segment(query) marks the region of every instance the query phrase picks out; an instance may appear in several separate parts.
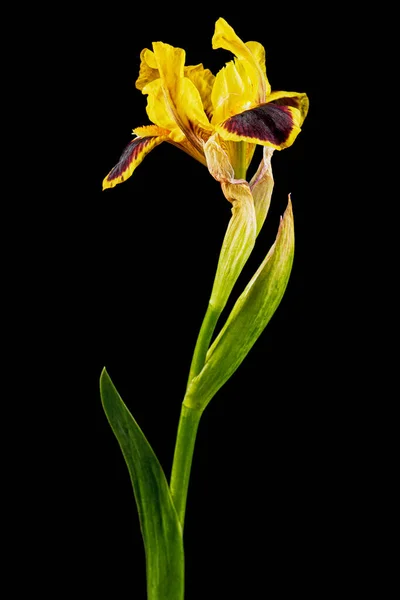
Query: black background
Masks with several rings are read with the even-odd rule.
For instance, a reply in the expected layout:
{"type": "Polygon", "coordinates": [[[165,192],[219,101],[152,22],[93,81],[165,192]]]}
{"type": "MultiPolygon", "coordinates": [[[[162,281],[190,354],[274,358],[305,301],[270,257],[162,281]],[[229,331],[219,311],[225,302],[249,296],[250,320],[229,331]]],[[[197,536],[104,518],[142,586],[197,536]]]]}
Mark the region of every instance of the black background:
{"type": "Polygon", "coordinates": [[[38,359],[54,396],[43,412],[57,403],[56,417],[44,444],[51,488],[43,509],[54,525],[48,554],[55,550],[60,589],[70,588],[89,595],[145,597],[144,550],[128,471],[100,403],[98,380],[104,366],[156,453],[169,478],[179,412],[193,349],[210,293],[221,243],[230,217],[230,206],[204,166],[166,143],[153,150],[126,183],[102,192],[101,182],[118,159],[134,127],[147,124],[146,99],[135,87],[142,49],[157,39],[186,49],[186,64],[202,63],[216,73],[230,57],[230,53],[210,48],[216,19],[222,15],[244,41],[257,40],[266,47],[267,73],[273,90],[307,92],[311,110],[293,147],[273,154],[275,185],[270,213],[251,256],[232,294],[236,298],[271,246],[291,192],[295,220],[296,248],[292,276],[280,307],[242,365],[211,402],[200,423],[189,492],[185,532],[187,598],[286,597],[301,589],[310,597],[323,598],[340,587],[357,562],[356,548],[367,534],[360,526],[364,516],[358,490],[368,465],[361,460],[358,436],[368,407],[361,406],[353,348],[358,313],[347,298],[346,317],[343,312],[344,294],[338,283],[337,245],[349,226],[337,202],[336,146],[340,135],[331,119],[339,54],[338,36],[347,34],[344,21],[333,37],[334,12],[316,16],[310,9],[276,6],[264,11],[254,4],[247,10],[213,10],[213,6],[157,9],[151,6],[125,10],[107,6],[90,16],[76,15],[68,21],[66,45],[58,67],[54,91],[55,121],[62,124],[63,138],[47,150],[59,160],[53,192],[56,202],[42,210],[51,222],[44,238],[35,241],[46,269],[30,272],[36,288],[43,284],[40,311],[50,325],[45,354],[38,359]]]}

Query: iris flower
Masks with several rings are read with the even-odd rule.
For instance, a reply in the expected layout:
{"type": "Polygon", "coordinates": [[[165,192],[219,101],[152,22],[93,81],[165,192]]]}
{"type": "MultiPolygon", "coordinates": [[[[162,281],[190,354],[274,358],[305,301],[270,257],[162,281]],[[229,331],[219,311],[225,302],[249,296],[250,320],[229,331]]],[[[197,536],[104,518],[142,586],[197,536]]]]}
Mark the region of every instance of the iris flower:
{"type": "Polygon", "coordinates": [[[124,150],[118,162],[103,181],[103,189],[110,188],[128,179],[149,152],[163,142],[168,142],[178,147],[208,167],[213,177],[222,183],[225,196],[232,202],[241,190],[228,185],[244,179],[256,146],[265,146],[264,157],[270,157],[275,149],[280,150],[291,145],[297,136],[308,111],[308,99],[305,93],[272,91],[266,73],[264,48],[260,43],[252,41],[245,43],[238,37],[233,29],[222,17],[216,22],[212,45],[214,49],[221,48],[232,52],[235,58],[224,66],[215,76],[201,64],[194,66],[185,66],[185,51],[162,42],[153,42],[153,50],[145,49],[141,52],[141,64],[136,86],[147,98],[147,114],[152,124],[139,127],[133,130],[135,137],[124,150]]]}
{"type": "Polygon", "coordinates": [[[101,378],[101,393],[104,410],[119,442],[129,469],[137,503],[145,547],[149,600],[184,600],[184,563],[183,530],[191,465],[197,430],[202,413],[212,398],[237,369],[267,325],[281,301],[289,279],[294,255],[294,224],[290,198],[280,223],[276,239],[259,267],[235,303],[225,323],[213,341],[214,331],[235,284],[252,250],[269,208],[273,186],[271,159],[273,152],[290,146],[297,137],[308,110],[308,99],[305,93],[272,91],[266,73],[264,47],[256,41],[244,43],[226,21],[220,17],[216,23],[212,46],[230,51],[235,57],[214,76],[204,65],[185,66],[185,51],[162,42],[154,42],[152,48],[141,51],[140,73],[135,86],[147,96],[147,115],[152,123],[133,129],[134,137],[124,150],[117,164],[104,179],[103,188],[111,188],[129,178],[148,153],[164,141],[181,149],[207,167],[212,176],[220,183],[224,195],[232,203],[232,214],[222,244],[211,294],[194,350],[179,423],[169,486],[160,464],[138,425],[123,402],[105,369],[101,378]],[[257,144],[263,146],[263,157],[251,180],[245,180],[257,144]]]}

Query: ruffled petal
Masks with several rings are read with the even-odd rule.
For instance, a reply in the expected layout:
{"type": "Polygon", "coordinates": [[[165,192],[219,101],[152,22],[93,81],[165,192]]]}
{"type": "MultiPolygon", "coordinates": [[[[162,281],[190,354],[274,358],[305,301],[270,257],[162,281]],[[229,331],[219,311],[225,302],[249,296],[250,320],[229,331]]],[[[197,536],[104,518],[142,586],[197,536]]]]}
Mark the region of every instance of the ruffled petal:
{"type": "MultiPolygon", "coordinates": [[[[136,168],[150,151],[164,141],[168,140],[168,135],[162,134],[164,135],[153,136],[137,137],[130,142],[125,148],[119,159],[118,163],[116,164],[103,181],[103,189],[111,188],[129,178],[136,168]]],[[[145,127],[137,129],[142,131],[146,129],[145,127]]]]}
{"type": "Polygon", "coordinates": [[[160,78],[159,78],[147,84],[143,89],[142,92],[148,95],[146,111],[150,121],[159,127],[166,129],[170,132],[171,139],[177,142],[181,142],[184,138],[185,134],[179,126],[170,108],[170,103],[164,92],[163,84],[160,78]]]}
{"type": "Polygon", "coordinates": [[[299,110],[291,106],[280,106],[270,103],[265,103],[253,109],[245,111],[228,119],[216,127],[217,130],[221,137],[226,140],[250,142],[272,147],[278,149],[282,149],[291,145],[300,131],[300,122],[301,116],[299,110]]]}
{"type": "Polygon", "coordinates": [[[267,95],[270,91],[269,82],[268,83],[266,72],[266,55],[264,46],[258,42],[250,41],[245,43],[246,47],[250,50],[263,75],[267,81],[266,80],[267,91],[267,95]]]}
{"type": "Polygon", "coordinates": [[[170,130],[154,125],[145,125],[147,126],[142,126],[135,128],[132,132],[135,136],[140,137],[146,137],[153,136],[157,137],[164,136],[170,137],[170,130]]]}
{"type": "Polygon", "coordinates": [[[137,89],[142,90],[149,83],[160,77],[155,57],[153,52],[146,48],[142,50],[140,56],[141,62],[140,64],[139,75],[135,85],[137,89]]]}
{"type": "Polygon", "coordinates": [[[300,114],[300,126],[304,121],[304,120],[307,115],[309,107],[309,101],[308,96],[304,93],[291,92],[279,91],[274,91],[267,97],[268,103],[272,103],[279,106],[291,106],[299,110],[300,114]]]}
{"type": "Polygon", "coordinates": [[[214,37],[212,39],[212,46],[214,49],[221,48],[225,49],[233,53],[243,65],[251,81],[253,93],[253,100],[254,104],[259,104],[265,102],[267,96],[270,92],[270,86],[266,76],[265,63],[265,55],[264,48],[258,42],[249,42],[246,44],[237,36],[233,28],[222,18],[216,21],[214,37]]]}
{"type": "Polygon", "coordinates": [[[185,66],[184,71],[184,76],[186,77],[194,84],[200,95],[204,110],[209,120],[211,121],[213,109],[211,98],[211,93],[214,85],[215,77],[209,69],[205,69],[202,64],[194,66],[185,66]]]}
{"type": "Polygon", "coordinates": [[[254,90],[251,79],[243,64],[243,61],[234,60],[227,63],[218,73],[215,80],[211,96],[213,107],[213,112],[212,123],[217,124],[236,114],[253,107],[255,100],[254,90]]]}
{"type": "Polygon", "coordinates": [[[139,127],[134,129],[133,132],[136,135],[141,137],[154,136],[158,136],[165,135],[165,141],[175,146],[181,150],[188,154],[206,166],[206,162],[205,157],[203,152],[201,153],[197,152],[194,148],[188,141],[185,137],[180,142],[176,142],[171,136],[171,132],[155,125],[149,125],[147,126],[139,127]]]}
{"type": "Polygon", "coordinates": [[[212,128],[204,110],[200,93],[193,82],[188,77],[184,77],[185,51],[161,42],[154,42],[153,47],[160,75],[161,83],[169,118],[173,120],[182,132],[198,151],[202,153],[202,144],[203,132],[212,133],[212,128]]]}

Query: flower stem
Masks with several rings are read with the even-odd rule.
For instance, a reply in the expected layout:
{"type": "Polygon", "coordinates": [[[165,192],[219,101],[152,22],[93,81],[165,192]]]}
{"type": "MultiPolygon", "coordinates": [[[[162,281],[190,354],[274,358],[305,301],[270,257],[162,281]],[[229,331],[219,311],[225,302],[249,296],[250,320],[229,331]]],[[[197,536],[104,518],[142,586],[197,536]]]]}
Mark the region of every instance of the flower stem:
{"type": "Polygon", "coordinates": [[[247,170],[246,165],[246,142],[236,142],[236,152],[234,168],[234,175],[236,179],[246,179],[246,174],[247,170]]]}
{"type": "Polygon", "coordinates": [[[173,501],[183,530],[185,517],[186,503],[192,460],[197,431],[202,411],[188,407],[183,403],[179,422],[171,476],[170,488],[173,501]]]}

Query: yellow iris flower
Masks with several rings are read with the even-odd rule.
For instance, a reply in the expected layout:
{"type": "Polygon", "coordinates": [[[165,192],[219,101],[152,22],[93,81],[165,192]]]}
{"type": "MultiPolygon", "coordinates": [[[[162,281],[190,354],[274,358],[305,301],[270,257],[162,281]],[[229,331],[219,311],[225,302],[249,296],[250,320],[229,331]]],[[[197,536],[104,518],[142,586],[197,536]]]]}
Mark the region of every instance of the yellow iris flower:
{"type": "Polygon", "coordinates": [[[151,150],[164,141],[177,146],[208,167],[213,177],[222,183],[225,196],[231,201],[243,192],[243,185],[231,187],[244,179],[257,143],[264,146],[264,162],[273,152],[290,146],[297,136],[308,111],[308,99],[305,93],[272,91],[266,74],[264,46],[257,42],[243,42],[227,22],[220,17],[216,23],[212,44],[214,49],[222,48],[233,53],[235,58],[224,66],[215,76],[201,64],[194,66],[185,66],[185,50],[160,42],[153,42],[153,50],[145,49],[141,52],[141,65],[136,87],[147,95],[147,113],[152,124],[134,129],[134,138],[125,149],[116,165],[104,179],[103,189],[110,188],[126,180],[151,150]]]}

